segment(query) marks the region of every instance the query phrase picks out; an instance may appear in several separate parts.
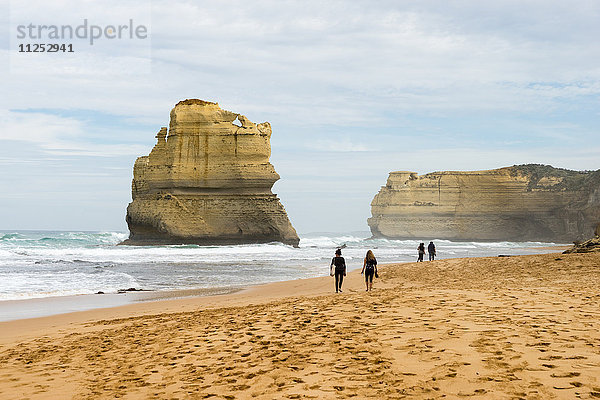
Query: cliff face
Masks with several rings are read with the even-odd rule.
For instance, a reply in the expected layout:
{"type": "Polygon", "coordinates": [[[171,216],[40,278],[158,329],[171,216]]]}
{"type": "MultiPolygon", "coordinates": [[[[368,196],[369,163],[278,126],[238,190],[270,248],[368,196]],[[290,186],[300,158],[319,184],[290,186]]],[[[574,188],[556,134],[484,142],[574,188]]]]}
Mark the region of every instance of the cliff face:
{"type": "Polygon", "coordinates": [[[257,124],[250,122],[245,116],[221,109],[218,104],[199,100],[186,100],[178,103],[171,111],[169,129],[162,127],[156,137],[158,141],[148,156],[139,157],[134,164],[134,176],[132,186],[133,201],[128,205],[126,218],[131,235],[123,244],[149,245],[154,244],[231,244],[279,241],[287,244],[298,245],[299,239],[280,201],[270,190],[279,177],[269,162],[271,127],[268,122],[257,124]]]}
{"type": "Polygon", "coordinates": [[[600,170],[593,172],[577,172],[540,165],[521,165],[486,171],[460,172],[435,172],[420,176],[413,172],[401,171],[390,173],[386,186],[382,187],[371,203],[372,217],[367,220],[374,237],[432,239],[477,240],[537,241],[570,242],[590,237],[600,220],[600,170]]]}

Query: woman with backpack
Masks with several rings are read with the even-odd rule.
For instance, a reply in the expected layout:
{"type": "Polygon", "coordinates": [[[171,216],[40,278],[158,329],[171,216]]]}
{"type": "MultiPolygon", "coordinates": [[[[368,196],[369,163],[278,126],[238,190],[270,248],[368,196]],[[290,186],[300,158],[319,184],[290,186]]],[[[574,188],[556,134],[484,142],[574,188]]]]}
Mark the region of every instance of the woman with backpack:
{"type": "Polygon", "coordinates": [[[420,243],[417,249],[418,251],[418,257],[417,262],[423,262],[423,258],[425,254],[425,250],[424,243],[420,243]]]}
{"type": "Polygon", "coordinates": [[[366,291],[372,290],[373,280],[373,276],[378,277],[377,268],[377,261],[372,251],[368,250],[365,257],[362,270],[360,275],[365,274],[366,291]]]}

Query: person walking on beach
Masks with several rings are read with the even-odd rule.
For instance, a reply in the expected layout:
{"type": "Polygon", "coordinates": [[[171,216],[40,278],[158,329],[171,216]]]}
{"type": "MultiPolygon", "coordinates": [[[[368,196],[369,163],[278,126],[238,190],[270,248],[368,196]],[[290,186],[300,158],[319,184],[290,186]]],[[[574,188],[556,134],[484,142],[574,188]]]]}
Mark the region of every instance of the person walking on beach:
{"type": "Polygon", "coordinates": [[[365,257],[362,270],[360,275],[365,274],[366,291],[372,290],[373,280],[374,276],[378,277],[377,268],[377,261],[372,251],[368,250],[365,257]]]}
{"type": "Polygon", "coordinates": [[[334,270],[335,281],[336,293],[342,292],[342,287],[343,277],[346,276],[346,266],[344,258],[341,255],[341,249],[338,248],[335,253],[335,257],[332,260],[331,265],[331,269],[334,270]]]}
{"type": "Polygon", "coordinates": [[[429,261],[433,261],[435,259],[436,253],[436,249],[434,244],[431,240],[428,246],[429,260],[429,261]]]}
{"type": "Polygon", "coordinates": [[[418,257],[417,262],[423,262],[423,258],[425,254],[425,250],[424,243],[420,243],[417,249],[418,251],[418,257]]]}

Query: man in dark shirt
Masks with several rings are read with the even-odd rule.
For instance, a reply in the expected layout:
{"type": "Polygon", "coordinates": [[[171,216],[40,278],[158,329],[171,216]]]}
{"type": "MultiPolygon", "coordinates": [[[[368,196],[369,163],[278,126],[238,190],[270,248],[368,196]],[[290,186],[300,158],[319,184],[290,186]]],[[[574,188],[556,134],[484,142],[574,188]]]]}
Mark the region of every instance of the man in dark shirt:
{"type": "Polygon", "coordinates": [[[429,260],[429,261],[433,261],[435,257],[436,253],[436,251],[434,243],[431,240],[428,246],[429,260]]]}

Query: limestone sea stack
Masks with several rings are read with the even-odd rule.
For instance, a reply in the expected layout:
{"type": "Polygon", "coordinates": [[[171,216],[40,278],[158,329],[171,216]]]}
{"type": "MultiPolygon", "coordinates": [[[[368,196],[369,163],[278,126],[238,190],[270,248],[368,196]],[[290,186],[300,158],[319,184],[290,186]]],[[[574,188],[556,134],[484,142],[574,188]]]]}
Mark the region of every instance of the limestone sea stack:
{"type": "Polygon", "coordinates": [[[582,172],[556,168],[547,165],[529,164],[491,170],[463,172],[454,171],[434,172],[420,176],[416,173],[405,171],[391,172],[386,185],[380,190],[371,203],[372,217],[367,220],[374,237],[465,240],[541,241],[566,243],[590,237],[600,221],[600,171],[582,172]]]}
{"type": "Polygon", "coordinates": [[[274,183],[280,178],[269,161],[271,129],[269,122],[257,124],[250,121],[243,115],[221,109],[218,104],[201,100],[193,99],[179,102],[170,112],[170,126],[161,128],[156,136],[157,143],[148,156],[139,157],[134,164],[132,188],[132,201],[127,208],[126,220],[130,231],[130,237],[121,244],[134,245],[182,244],[216,245],[227,244],[262,243],[276,241],[295,246],[299,244],[299,238],[278,198],[271,190],[274,183]]]}

